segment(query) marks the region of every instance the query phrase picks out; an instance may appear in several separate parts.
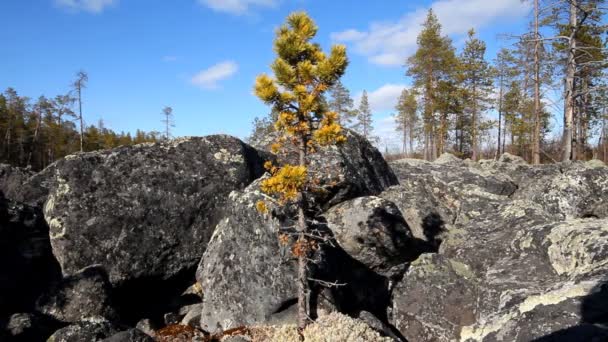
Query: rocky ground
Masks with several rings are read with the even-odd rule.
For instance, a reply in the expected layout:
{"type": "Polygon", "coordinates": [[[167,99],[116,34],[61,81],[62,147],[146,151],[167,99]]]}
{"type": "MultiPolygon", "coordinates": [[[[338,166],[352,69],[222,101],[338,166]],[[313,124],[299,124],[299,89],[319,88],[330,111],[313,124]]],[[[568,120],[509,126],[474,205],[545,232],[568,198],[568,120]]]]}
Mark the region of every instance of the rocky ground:
{"type": "MultiPolygon", "coordinates": [[[[0,164],[0,341],[288,341],[295,338],[295,309],[294,260],[288,248],[277,240],[278,227],[291,224],[290,213],[272,206],[266,215],[257,211],[254,204],[264,196],[259,189],[264,162],[275,157],[229,136],[217,135],[71,155],[36,173],[0,164]]],[[[349,132],[345,145],[325,150],[311,162],[325,190],[311,198],[312,216],[330,238],[314,255],[311,302],[317,322],[305,331],[306,341],[608,341],[608,167],[597,161],[534,166],[506,153],[497,161],[464,162],[446,153],[433,163],[406,159],[387,164],[377,150],[362,137],[349,132]]]]}

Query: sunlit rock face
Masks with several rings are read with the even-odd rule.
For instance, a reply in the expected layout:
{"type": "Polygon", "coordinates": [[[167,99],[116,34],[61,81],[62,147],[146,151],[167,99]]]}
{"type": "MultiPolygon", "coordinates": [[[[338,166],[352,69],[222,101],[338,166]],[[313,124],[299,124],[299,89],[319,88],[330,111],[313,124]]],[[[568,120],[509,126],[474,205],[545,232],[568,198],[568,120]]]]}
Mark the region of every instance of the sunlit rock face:
{"type": "Polygon", "coordinates": [[[437,224],[431,235],[438,243],[437,254],[425,254],[412,263],[403,280],[397,284],[393,294],[393,324],[408,339],[414,341],[505,341],[594,340],[605,340],[608,334],[600,325],[608,322],[608,288],[606,276],[608,269],[608,220],[604,211],[608,197],[608,168],[596,163],[572,163],[532,166],[513,156],[504,156],[499,161],[461,162],[446,157],[439,163],[402,160],[391,164],[402,184],[380,194],[399,206],[414,233],[429,238],[429,228],[424,219],[432,216],[437,224]]]}
{"type": "Polygon", "coordinates": [[[51,245],[64,274],[72,274],[89,265],[98,264],[107,270],[111,283],[115,286],[137,278],[168,279],[195,268],[216,225],[222,218],[228,195],[233,190],[242,189],[263,173],[263,160],[257,151],[235,138],[221,135],[196,138],[185,138],[154,144],[144,144],[104,151],[74,154],[54,164],[53,186],[44,206],[44,214],[50,228],[51,245]]]}

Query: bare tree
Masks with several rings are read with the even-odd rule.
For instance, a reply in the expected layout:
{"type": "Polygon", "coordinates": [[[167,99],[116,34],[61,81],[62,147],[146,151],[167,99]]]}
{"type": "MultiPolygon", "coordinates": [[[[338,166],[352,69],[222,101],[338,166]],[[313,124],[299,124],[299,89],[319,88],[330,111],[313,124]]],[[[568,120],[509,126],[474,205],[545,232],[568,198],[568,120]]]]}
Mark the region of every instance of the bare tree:
{"type": "Polygon", "coordinates": [[[80,132],[80,150],[82,153],[84,142],[83,144],[84,138],[84,127],[82,111],[82,89],[85,88],[88,81],[88,74],[84,70],[80,70],[76,75],[76,79],[73,84],[74,89],[77,93],[77,99],[79,108],[78,115],[79,124],[80,132]]]}
{"type": "Polygon", "coordinates": [[[160,121],[164,124],[165,128],[165,140],[169,140],[171,136],[170,129],[170,128],[175,127],[175,125],[173,119],[173,111],[172,107],[166,106],[165,106],[162,111],[163,119],[160,121]]]}

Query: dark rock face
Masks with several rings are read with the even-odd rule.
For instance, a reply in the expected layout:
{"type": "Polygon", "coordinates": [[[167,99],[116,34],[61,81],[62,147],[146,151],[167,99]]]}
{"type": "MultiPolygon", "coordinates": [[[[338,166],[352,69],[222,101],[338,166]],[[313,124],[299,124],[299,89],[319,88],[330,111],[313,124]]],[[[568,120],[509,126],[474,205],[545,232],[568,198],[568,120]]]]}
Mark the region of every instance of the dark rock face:
{"type": "Polygon", "coordinates": [[[6,198],[32,206],[42,207],[48,195],[50,187],[52,187],[55,167],[55,164],[51,164],[45,169],[39,173],[35,173],[28,169],[15,167],[4,164],[0,164],[0,192],[3,192],[6,198]]]}
{"type": "Polygon", "coordinates": [[[272,321],[272,315],[281,311],[283,305],[296,298],[295,271],[291,253],[288,247],[280,244],[278,238],[279,222],[267,215],[258,212],[254,204],[263,197],[259,191],[259,181],[256,181],[242,192],[233,192],[230,196],[227,217],[219,223],[200,262],[197,272],[197,279],[204,292],[202,305],[201,326],[204,330],[212,332],[219,328],[229,329],[241,326],[258,324],[272,321]]]}
{"type": "Polygon", "coordinates": [[[0,164],[0,192],[4,193],[5,197],[13,199],[21,193],[23,184],[26,183],[27,179],[31,177],[34,173],[27,169],[15,167],[5,164],[0,164]]]}
{"type": "MultiPolygon", "coordinates": [[[[438,168],[437,164],[408,160],[396,162],[394,166],[402,184],[386,191],[380,196],[393,200],[402,210],[410,226],[428,216],[435,215],[442,221],[442,228],[436,236],[438,254],[424,254],[412,263],[402,281],[397,284],[393,292],[392,324],[410,341],[554,341],[551,339],[577,336],[576,340],[603,340],[607,331],[592,325],[608,323],[608,298],[606,288],[608,221],[599,215],[586,215],[587,209],[600,207],[608,197],[608,168],[592,167],[582,163],[530,166],[514,158],[503,157],[500,162],[484,161],[479,163],[450,161],[438,168]],[[419,218],[408,221],[408,215],[419,218]]],[[[424,226],[412,231],[424,232],[424,226]]]]}
{"type": "Polygon", "coordinates": [[[90,266],[73,275],[67,277],[59,283],[52,287],[37,300],[37,310],[62,322],[77,322],[87,317],[100,316],[112,320],[117,319],[117,315],[112,305],[112,301],[111,296],[112,288],[107,275],[104,269],[98,266],[90,266]]]}
{"type": "Polygon", "coordinates": [[[58,330],[48,338],[47,342],[78,342],[85,341],[98,342],[110,337],[118,333],[120,329],[115,325],[104,319],[99,317],[92,317],[68,326],[58,330]]]}
{"type": "Polygon", "coordinates": [[[392,202],[373,196],[369,196],[347,201],[332,207],[326,214],[327,224],[339,246],[347,253],[373,271],[384,276],[391,276],[395,267],[414,260],[425,251],[424,241],[414,238],[400,211],[392,202]]]}
{"type": "Polygon", "coordinates": [[[44,341],[55,331],[61,328],[64,325],[51,318],[37,313],[18,313],[11,316],[6,325],[4,334],[7,336],[3,337],[1,328],[0,332],[1,341],[29,342],[34,341],[44,341]]]}
{"type": "Polygon", "coordinates": [[[154,144],[144,144],[105,151],[72,155],[56,163],[54,183],[45,206],[45,218],[49,224],[52,247],[64,273],[73,274],[82,268],[94,264],[101,264],[108,272],[112,285],[121,285],[129,281],[146,277],[168,279],[195,267],[217,223],[222,218],[227,194],[232,190],[243,188],[263,172],[263,161],[255,150],[235,138],[218,135],[199,138],[187,138],[154,144]]]}
{"type": "Polygon", "coordinates": [[[41,211],[37,208],[5,199],[0,192],[0,319],[13,313],[20,312],[27,312],[33,308],[37,297],[52,283],[61,277],[59,266],[52,253],[49,240],[49,229],[45,222],[41,211]]]}

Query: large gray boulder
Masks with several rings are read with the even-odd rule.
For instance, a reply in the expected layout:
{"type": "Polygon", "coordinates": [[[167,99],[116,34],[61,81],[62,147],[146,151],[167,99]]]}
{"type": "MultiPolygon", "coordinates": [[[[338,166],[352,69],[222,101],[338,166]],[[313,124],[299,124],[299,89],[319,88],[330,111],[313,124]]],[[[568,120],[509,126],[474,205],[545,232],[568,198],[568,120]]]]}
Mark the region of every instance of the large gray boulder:
{"type": "Polygon", "coordinates": [[[352,257],[376,273],[389,277],[398,271],[393,268],[414,260],[426,250],[426,245],[422,240],[414,238],[401,213],[394,203],[375,196],[365,196],[341,203],[331,208],[325,215],[328,227],[332,232],[337,244],[352,257]]]}
{"type": "Polygon", "coordinates": [[[89,317],[98,316],[113,320],[118,318],[112,302],[112,288],[105,270],[99,266],[94,265],[86,268],[73,275],[67,277],[53,286],[37,300],[37,310],[57,320],[64,322],[73,323],[89,317]]]}
{"type": "Polygon", "coordinates": [[[598,209],[588,215],[590,209],[600,207],[608,195],[608,169],[579,163],[533,166],[508,157],[481,163],[443,163],[440,169],[433,163],[401,161],[393,164],[402,184],[389,189],[379,196],[392,200],[401,208],[409,224],[423,221],[424,217],[437,216],[441,223],[436,235],[437,254],[424,254],[413,262],[401,281],[397,283],[392,294],[392,324],[410,341],[539,341],[604,340],[608,334],[603,327],[608,321],[608,294],[605,275],[608,270],[608,222],[598,209]],[[417,219],[408,221],[408,215],[417,219]]]}
{"type": "Polygon", "coordinates": [[[201,328],[210,332],[229,329],[241,326],[268,323],[279,317],[275,315],[281,311],[286,304],[297,298],[295,280],[296,272],[289,246],[280,244],[278,237],[280,222],[269,214],[260,213],[256,208],[256,202],[265,198],[259,190],[260,181],[256,181],[243,191],[231,193],[226,217],[218,224],[198,267],[196,276],[203,290],[203,298],[201,320],[201,328]]]}
{"type": "Polygon", "coordinates": [[[132,280],[145,278],[168,279],[194,268],[202,255],[215,226],[223,218],[228,192],[241,189],[263,173],[263,160],[257,151],[235,138],[220,135],[199,138],[185,138],[153,144],[144,144],[101,151],[71,155],[53,165],[54,173],[53,185],[44,208],[45,217],[50,227],[51,245],[65,275],[70,275],[89,265],[100,264],[108,271],[112,285],[121,285],[132,280]]]}

